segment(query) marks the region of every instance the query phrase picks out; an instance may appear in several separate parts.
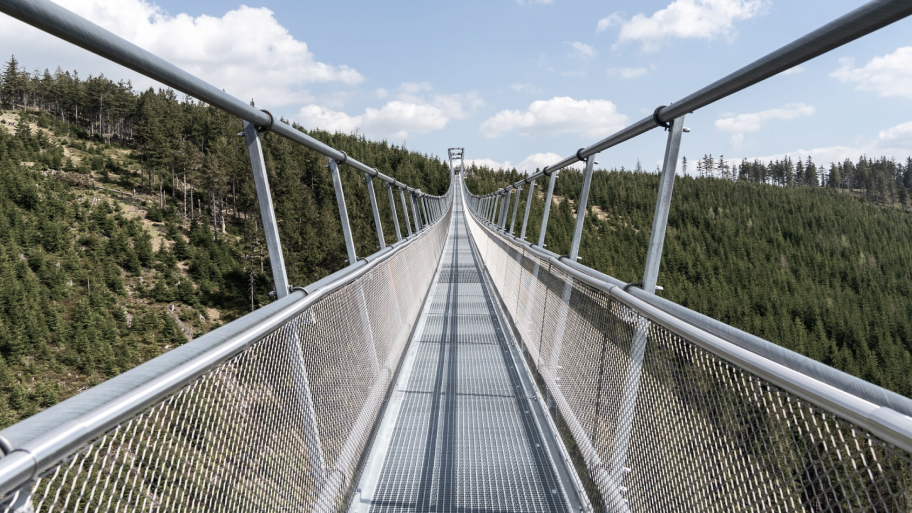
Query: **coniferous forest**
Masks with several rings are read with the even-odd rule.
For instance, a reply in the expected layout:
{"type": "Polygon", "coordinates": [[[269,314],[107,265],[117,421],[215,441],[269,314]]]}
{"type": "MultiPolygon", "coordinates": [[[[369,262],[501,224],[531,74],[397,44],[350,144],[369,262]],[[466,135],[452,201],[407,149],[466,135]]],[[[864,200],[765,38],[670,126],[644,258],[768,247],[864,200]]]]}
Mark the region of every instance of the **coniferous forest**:
{"type": "MultiPolygon", "coordinates": [[[[76,71],[29,72],[12,57],[0,71],[0,392],[0,427],[6,426],[138,364],[268,302],[272,279],[249,162],[240,119],[166,89],[135,92],[128,82],[115,82],[102,76],[81,79],[76,71]]],[[[290,282],[305,285],[348,265],[327,158],[268,132],[263,134],[264,151],[290,282]]],[[[311,131],[312,136],[385,173],[431,194],[443,194],[450,183],[448,166],[435,157],[357,136],[311,131]]],[[[341,166],[346,198],[359,257],[378,250],[363,174],[341,166]]],[[[379,191],[386,241],[396,239],[382,187],[379,191]]]]}
{"type": "MultiPolygon", "coordinates": [[[[907,212],[912,165],[865,158],[832,165],[816,184],[807,178],[809,166],[802,163],[800,175],[791,161],[764,164],[746,162],[738,173],[703,173],[703,177],[680,177],[676,179],[659,277],[663,297],[906,396],[912,396],[912,219],[907,212]]],[[[629,283],[642,279],[659,182],[658,174],[620,170],[594,172],[580,249],[581,263],[629,283]]],[[[545,243],[548,249],[560,254],[569,253],[583,173],[570,169],[561,171],[556,183],[545,243]]],[[[469,167],[465,183],[474,194],[485,194],[523,178],[520,173],[469,167]]],[[[538,180],[525,240],[537,242],[547,180],[538,180]]],[[[523,191],[519,207],[523,212],[528,188],[523,191]]],[[[519,234],[520,214],[514,233],[519,234]]]]}

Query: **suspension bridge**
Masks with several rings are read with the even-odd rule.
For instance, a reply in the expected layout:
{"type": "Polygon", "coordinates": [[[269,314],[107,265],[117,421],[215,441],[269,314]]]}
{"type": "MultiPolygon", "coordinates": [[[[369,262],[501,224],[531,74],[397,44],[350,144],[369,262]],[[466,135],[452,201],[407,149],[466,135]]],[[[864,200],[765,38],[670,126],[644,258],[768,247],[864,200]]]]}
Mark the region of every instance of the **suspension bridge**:
{"type": "Polygon", "coordinates": [[[464,148],[449,148],[451,184],[443,196],[430,195],[383,174],[46,0],[0,0],[0,11],[242,118],[277,297],[268,305],[0,432],[0,508],[6,512],[51,511],[573,512],[582,511],[912,511],[912,401],[654,295],[685,115],[912,14],[909,0],[874,0],[624,129],[492,194],[476,195],[464,185],[464,148]],[[596,154],[658,127],[669,133],[642,283],[625,283],[578,263],[578,253],[596,154]],[[264,129],[326,155],[332,175],[349,266],[303,288],[289,283],[278,231],[261,143],[264,129]],[[586,164],[571,249],[566,256],[548,251],[544,244],[555,181],[563,168],[578,162],[586,164]],[[364,173],[380,250],[370,256],[356,255],[340,173],[364,173]],[[525,240],[536,182],[548,180],[538,241],[525,240]],[[391,211],[397,241],[387,245],[380,209],[391,211]]]}

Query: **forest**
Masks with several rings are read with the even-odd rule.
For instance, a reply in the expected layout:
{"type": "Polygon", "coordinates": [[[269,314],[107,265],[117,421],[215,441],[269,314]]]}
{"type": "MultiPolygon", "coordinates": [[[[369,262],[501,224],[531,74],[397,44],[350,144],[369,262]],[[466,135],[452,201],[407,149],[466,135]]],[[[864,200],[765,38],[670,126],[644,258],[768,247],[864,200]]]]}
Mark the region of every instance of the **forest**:
{"type": "MultiPolygon", "coordinates": [[[[81,78],[76,71],[29,72],[12,57],[0,71],[0,391],[0,427],[4,427],[181,344],[268,302],[272,280],[248,158],[238,118],[167,89],[134,91],[129,82],[109,80],[103,76],[81,78]]],[[[261,136],[290,282],[300,287],[348,265],[327,158],[268,132],[261,136]]],[[[443,194],[449,185],[449,167],[434,156],[358,136],[312,131],[306,133],[399,180],[431,194],[443,194]]],[[[342,177],[358,255],[365,256],[378,250],[364,175],[342,165],[342,177]]],[[[381,193],[382,222],[388,243],[395,240],[392,216],[381,193]]]]}
{"type": "MultiPolygon", "coordinates": [[[[685,176],[676,179],[659,279],[663,297],[906,396],[912,396],[912,258],[912,219],[900,198],[908,198],[911,167],[886,160],[861,159],[832,166],[839,180],[818,182],[815,187],[792,178],[781,183],[761,174],[744,174],[685,176]],[[876,184],[877,190],[858,189],[862,185],[876,184]]],[[[594,172],[580,249],[582,263],[626,282],[641,281],[660,179],[657,174],[616,169],[594,172]]],[[[560,254],[568,254],[582,182],[582,173],[569,168],[558,174],[545,242],[548,249],[560,254]]],[[[469,167],[464,177],[472,193],[485,194],[523,178],[520,173],[469,167]]],[[[537,180],[526,239],[537,242],[542,215],[546,180],[537,180]]],[[[520,212],[525,208],[526,192],[521,193],[520,212]]],[[[800,168],[804,177],[811,166],[805,165],[800,168]]]]}

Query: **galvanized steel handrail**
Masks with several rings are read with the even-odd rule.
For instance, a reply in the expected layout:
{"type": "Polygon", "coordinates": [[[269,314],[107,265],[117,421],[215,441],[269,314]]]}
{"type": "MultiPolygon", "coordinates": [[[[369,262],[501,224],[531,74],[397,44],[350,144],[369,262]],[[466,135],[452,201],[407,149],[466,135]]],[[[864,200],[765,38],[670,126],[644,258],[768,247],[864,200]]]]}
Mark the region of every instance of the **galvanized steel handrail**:
{"type": "MultiPolygon", "coordinates": [[[[912,452],[912,417],[827,383],[760,354],[741,343],[734,342],[721,334],[715,334],[701,326],[656,305],[648,299],[655,296],[641,292],[635,296],[633,292],[624,290],[627,284],[571,261],[567,258],[513,237],[503,234],[497,225],[481,217],[474,210],[468,209],[479,224],[493,236],[499,237],[521,246],[524,250],[546,261],[577,280],[602,291],[623,303],[638,313],[687,339],[695,342],[701,347],[725,360],[749,371],[792,393],[845,418],[903,449],[912,452]]],[[[793,352],[794,357],[807,359],[819,367],[830,368],[793,352]]],[[[912,408],[912,400],[904,398],[906,408],[912,408]]],[[[872,388],[881,389],[875,385],[863,381],[872,388]]],[[[472,195],[463,187],[465,194],[472,195]]]]}

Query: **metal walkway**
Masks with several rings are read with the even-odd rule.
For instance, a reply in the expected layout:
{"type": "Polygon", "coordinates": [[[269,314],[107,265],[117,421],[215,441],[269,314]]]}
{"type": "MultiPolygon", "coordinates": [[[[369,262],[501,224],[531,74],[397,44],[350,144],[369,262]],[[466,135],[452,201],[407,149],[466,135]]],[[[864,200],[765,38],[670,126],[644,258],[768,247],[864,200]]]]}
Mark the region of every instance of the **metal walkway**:
{"type": "Polygon", "coordinates": [[[461,202],[457,193],[453,222],[443,256],[388,407],[351,508],[352,512],[556,512],[579,511],[579,500],[549,422],[545,417],[511,333],[505,327],[497,300],[481,269],[481,263],[469,240],[461,202]]]}

